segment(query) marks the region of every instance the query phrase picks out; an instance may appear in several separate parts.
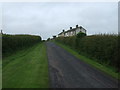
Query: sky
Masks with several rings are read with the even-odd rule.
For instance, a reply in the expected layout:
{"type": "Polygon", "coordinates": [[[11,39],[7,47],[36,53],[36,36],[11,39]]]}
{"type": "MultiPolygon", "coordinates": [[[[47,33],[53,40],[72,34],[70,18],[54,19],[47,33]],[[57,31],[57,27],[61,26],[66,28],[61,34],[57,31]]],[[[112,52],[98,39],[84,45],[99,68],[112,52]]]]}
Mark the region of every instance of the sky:
{"type": "Polygon", "coordinates": [[[0,2],[0,30],[2,27],[2,6],[0,2]]]}
{"type": "Polygon", "coordinates": [[[73,28],[77,25],[81,26],[87,30],[87,34],[90,35],[104,33],[112,34],[113,33],[118,33],[118,3],[116,2],[25,2],[21,2],[17,3],[13,2],[8,2],[10,3],[0,3],[0,12],[2,11],[2,14],[0,13],[0,17],[3,19],[0,19],[0,28],[4,29],[3,30],[3,33],[12,34],[26,34],[39,35],[43,38],[41,39],[46,39],[53,36],[54,35],[58,35],[63,29],[67,30],[71,27],[73,27],[73,28]]]}

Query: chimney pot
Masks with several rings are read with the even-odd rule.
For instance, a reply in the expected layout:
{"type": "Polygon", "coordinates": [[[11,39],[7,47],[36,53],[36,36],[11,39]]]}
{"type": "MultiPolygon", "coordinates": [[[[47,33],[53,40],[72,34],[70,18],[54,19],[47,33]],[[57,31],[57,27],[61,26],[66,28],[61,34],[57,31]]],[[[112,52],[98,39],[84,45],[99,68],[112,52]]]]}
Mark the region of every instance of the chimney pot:
{"type": "Polygon", "coordinates": [[[78,25],[76,25],[76,28],[78,28],[78,25]]]}
{"type": "Polygon", "coordinates": [[[82,29],[82,26],[80,26],[80,29],[82,29]]]}
{"type": "Polygon", "coordinates": [[[69,28],[72,29],[72,27],[69,28]]]}

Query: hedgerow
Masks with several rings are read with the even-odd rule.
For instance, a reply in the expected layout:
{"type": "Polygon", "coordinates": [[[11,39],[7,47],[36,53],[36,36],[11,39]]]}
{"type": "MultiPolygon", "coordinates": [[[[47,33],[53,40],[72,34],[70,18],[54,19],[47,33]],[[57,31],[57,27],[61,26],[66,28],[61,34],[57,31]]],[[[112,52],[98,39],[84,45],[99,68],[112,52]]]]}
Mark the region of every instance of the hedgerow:
{"type": "Polygon", "coordinates": [[[40,36],[30,35],[13,35],[3,34],[2,37],[2,55],[3,57],[7,55],[6,54],[10,53],[14,53],[15,51],[20,50],[24,48],[29,47],[41,41],[41,37],[40,36]]]}
{"type": "Polygon", "coordinates": [[[118,35],[112,35],[101,34],[97,35],[93,35],[89,36],[83,35],[83,37],[74,36],[70,37],[60,37],[56,38],[56,41],[63,43],[70,46],[72,48],[76,50],[81,54],[93,59],[94,60],[98,61],[99,63],[115,67],[116,68],[119,70],[120,70],[118,64],[119,66],[120,62],[118,59],[118,55],[119,57],[118,52],[119,47],[118,44],[118,35]]]}

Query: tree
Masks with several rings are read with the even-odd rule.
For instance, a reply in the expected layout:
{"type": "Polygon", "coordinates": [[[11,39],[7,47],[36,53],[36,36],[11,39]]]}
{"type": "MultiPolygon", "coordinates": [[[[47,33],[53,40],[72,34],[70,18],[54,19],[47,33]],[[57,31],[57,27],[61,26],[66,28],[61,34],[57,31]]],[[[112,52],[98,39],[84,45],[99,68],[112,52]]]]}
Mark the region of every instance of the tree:
{"type": "Polygon", "coordinates": [[[86,33],[80,32],[79,32],[76,37],[76,50],[78,46],[79,48],[79,45],[80,39],[86,36],[86,33]]]}
{"type": "Polygon", "coordinates": [[[51,39],[49,38],[46,40],[49,41],[51,39]]]}
{"type": "Polygon", "coordinates": [[[55,37],[57,36],[53,36],[53,39],[57,38],[55,37]]]}
{"type": "Polygon", "coordinates": [[[77,34],[77,38],[81,38],[87,35],[85,34],[87,33],[80,32],[77,34]]]}

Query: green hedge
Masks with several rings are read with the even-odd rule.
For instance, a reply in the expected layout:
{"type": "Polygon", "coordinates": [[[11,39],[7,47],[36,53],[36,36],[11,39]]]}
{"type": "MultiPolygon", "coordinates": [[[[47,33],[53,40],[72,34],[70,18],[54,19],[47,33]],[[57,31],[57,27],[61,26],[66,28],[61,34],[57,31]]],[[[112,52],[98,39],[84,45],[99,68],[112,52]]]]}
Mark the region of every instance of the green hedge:
{"type": "Polygon", "coordinates": [[[6,54],[10,53],[14,53],[16,51],[24,48],[29,47],[41,41],[41,37],[40,36],[30,35],[13,35],[3,34],[2,37],[2,55],[3,57],[7,55],[6,54]]]}
{"type": "Polygon", "coordinates": [[[76,36],[70,37],[62,37],[56,38],[56,41],[63,43],[70,46],[71,48],[75,49],[81,54],[93,59],[94,60],[98,61],[99,63],[112,66],[116,68],[120,68],[118,66],[120,63],[119,59],[118,61],[118,55],[119,57],[118,52],[119,47],[118,44],[118,36],[116,35],[92,35],[90,36],[85,36],[80,38],[76,36]]]}

